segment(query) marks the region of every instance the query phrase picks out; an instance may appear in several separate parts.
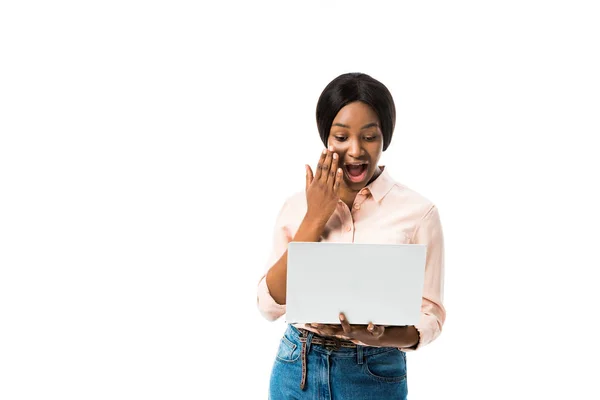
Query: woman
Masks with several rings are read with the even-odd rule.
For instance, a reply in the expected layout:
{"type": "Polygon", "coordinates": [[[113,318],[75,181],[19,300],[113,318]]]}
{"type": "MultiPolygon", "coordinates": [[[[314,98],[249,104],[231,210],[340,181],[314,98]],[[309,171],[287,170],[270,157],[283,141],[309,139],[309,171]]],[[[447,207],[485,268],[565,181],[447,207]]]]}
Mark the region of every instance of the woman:
{"type": "Polygon", "coordinates": [[[368,243],[418,243],[427,245],[425,279],[420,321],[416,326],[391,327],[368,325],[354,325],[340,313],[340,325],[308,324],[289,325],[281,340],[270,381],[270,399],[405,399],[407,395],[406,352],[421,348],[439,336],[445,319],[443,295],[444,250],[442,229],[437,208],[426,198],[392,179],[385,167],[379,165],[380,155],[390,145],[395,124],[395,107],[391,94],[384,85],[366,74],[348,73],[338,77],[328,84],[318,100],[316,114],[318,129],[325,148],[319,158],[315,172],[306,164],[306,189],[285,200],[276,222],[273,251],[267,265],[268,269],[258,284],[258,308],[266,319],[273,321],[282,316],[286,309],[287,244],[291,241],[308,241],[368,243]]]}

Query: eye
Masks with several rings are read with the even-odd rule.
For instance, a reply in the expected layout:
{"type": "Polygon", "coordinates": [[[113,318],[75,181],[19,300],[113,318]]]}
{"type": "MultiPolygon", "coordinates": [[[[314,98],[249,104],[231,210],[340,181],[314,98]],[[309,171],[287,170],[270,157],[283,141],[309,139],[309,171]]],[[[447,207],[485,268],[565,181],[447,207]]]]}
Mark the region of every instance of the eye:
{"type": "Polygon", "coordinates": [[[334,138],[338,141],[342,142],[346,140],[346,137],[338,136],[337,136],[334,138]]]}
{"type": "Polygon", "coordinates": [[[365,137],[365,140],[368,141],[374,141],[376,138],[376,136],[371,136],[369,137],[365,137]]]}

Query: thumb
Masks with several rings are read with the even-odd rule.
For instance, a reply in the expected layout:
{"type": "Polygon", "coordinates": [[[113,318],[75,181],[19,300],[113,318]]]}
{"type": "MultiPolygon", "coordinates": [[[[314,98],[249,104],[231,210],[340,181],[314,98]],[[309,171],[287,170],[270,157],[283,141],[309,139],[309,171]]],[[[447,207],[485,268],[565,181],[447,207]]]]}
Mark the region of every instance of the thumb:
{"type": "Polygon", "coordinates": [[[306,175],[306,190],[308,190],[308,188],[312,182],[313,178],[313,173],[311,168],[309,165],[305,165],[306,175]]]}

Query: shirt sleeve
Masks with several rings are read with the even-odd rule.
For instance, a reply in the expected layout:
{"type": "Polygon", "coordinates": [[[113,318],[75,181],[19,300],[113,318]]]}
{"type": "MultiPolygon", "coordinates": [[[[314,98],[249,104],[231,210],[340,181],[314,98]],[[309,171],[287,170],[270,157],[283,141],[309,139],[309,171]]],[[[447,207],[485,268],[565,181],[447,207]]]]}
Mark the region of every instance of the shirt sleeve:
{"type": "Polygon", "coordinates": [[[400,348],[404,351],[415,351],[426,345],[436,339],[441,333],[446,316],[446,312],[443,303],[444,279],[444,242],[442,228],[438,211],[436,206],[432,206],[423,218],[414,233],[412,243],[427,245],[425,272],[423,294],[420,319],[415,327],[419,334],[419,341],[415,346],[408,348],[400,348]]]}
{"type": "Polygon", "coordinates": [[[270,321],[275,321],[286,313],[286,306],[276,303],[269,291],[266,281],[266,274],[270,268],[274,265],[285,252],[288,244],[292,239],[290,232],[286,225],[287,212],[289,209],[289,198],[284,204],[279,213],[276,222],[273,237],[273,245],[271,253],[268,259],[265,271],[259,281],[257,293],[257,305],[259,310],[263,317],[270,321]]]}

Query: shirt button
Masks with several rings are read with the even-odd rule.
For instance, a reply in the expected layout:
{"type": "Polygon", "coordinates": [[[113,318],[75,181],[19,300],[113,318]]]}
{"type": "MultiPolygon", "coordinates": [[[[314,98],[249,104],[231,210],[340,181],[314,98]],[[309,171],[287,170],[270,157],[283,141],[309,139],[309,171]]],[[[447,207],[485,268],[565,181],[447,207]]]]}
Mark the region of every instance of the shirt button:
{"type": "Polygon", "coordinates": [[[367,195],[368,191],[367,189],[362,189],[360,193],[360,194],[365,195],[367,195]]]}
{"type": "Polygon", "coordinates": [[[347,226],[346,228],[346,232],[347,230],[348,232],[351,231],[352,227],[351,229],[351,226],[347,226]]]}
{"type": "Polygon", "coordinates": [[[359,210],[361,206],[359,205],[361,204],[354,204],[354,208],[358,210],[358,208],[359,210]]]}

